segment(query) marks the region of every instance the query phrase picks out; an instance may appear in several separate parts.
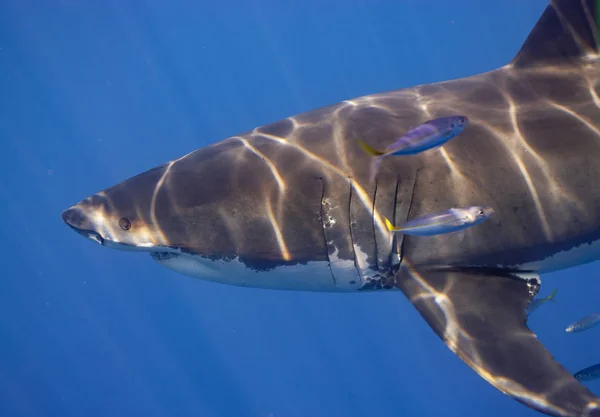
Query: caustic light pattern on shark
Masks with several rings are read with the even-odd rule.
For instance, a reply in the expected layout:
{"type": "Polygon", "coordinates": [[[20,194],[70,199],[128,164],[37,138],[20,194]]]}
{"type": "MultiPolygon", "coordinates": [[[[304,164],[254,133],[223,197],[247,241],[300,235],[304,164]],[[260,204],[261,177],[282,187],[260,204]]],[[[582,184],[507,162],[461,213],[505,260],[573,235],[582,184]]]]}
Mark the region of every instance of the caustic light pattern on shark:
{"type": "Polygon", "coordinates": [[[61,217],[72,229],[102,246],[150,253],[156,262],[175,271],[201,279],[241,286],[303,291],[349,292],[400,289],[444,343],[479,375],[502,392],[541,412],[563,417],[600,416],[599,399],[553,358],[527,325],[527,309],[540,287],[539,275],[600,259],[600,188],[594,185],[600,174],[600,66],[597,23],[598,3],[593,0],[552,0],[513,60],[499,69],[469,77],[359,97],[274,122],[195,151],[93,195],[64,211],[61,217]],[[380,166],[376,181],[370,181],[370,157],[355,139],[359,138],[374,149],[384,149],[415,126],[449,115],[465,115],[470,122],[457,138],[436,149],[401,158],[390,157],[380,166]],[[493,207],[495,214],[467,232],[460,245],[443,234],[425,238],[387,230],[384,218],[398,224],[452,207],[467,207],[477,205],[493,207]]]}

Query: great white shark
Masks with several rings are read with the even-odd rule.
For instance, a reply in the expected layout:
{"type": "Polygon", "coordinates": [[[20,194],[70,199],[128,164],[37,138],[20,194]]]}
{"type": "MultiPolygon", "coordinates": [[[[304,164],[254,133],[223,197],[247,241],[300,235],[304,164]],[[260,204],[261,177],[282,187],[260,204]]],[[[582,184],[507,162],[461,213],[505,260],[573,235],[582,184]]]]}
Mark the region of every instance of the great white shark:
{"type": "Polygon", "coordinates": [[[401,290],[445,344],[490,384],[530,407],[553,416],[600,416],[600,401],[552,357],[527,325],[526,308],[541,287],[540,275],[600,259],[600,147],[600,65],[598,30],[600,7],[595,0],[552,0],[513,60],[499,69],[467,77],[356,98],[274,122],[195,151],[90,196],[61,213],[63,221],[80,234],[110,248],[149,252],[157,263],[189,276],[239,286],[305,291],[346,292],[401,290]],[[466,115],[470,122],[465,131],[441,148],[412,156],[386,158],[375,181],[369,178],[369,156],[359,147],[358,138],[381,150],[418,123],[454,114],[466,115]],[[385,216],[395,224],[436,211],[473,205],[490,205],[496,212],[489,220],[470,229],[458,240],[456,234],[416,237],[390,233],[383,222],[385,216]]]}

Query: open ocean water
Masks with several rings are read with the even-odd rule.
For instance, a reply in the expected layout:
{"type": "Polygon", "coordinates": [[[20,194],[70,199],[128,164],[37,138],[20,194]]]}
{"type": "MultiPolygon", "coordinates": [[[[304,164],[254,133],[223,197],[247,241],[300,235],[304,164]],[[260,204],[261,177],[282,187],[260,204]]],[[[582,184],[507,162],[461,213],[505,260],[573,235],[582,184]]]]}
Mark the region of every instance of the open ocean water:
{"type": "MultiPolygon", "coordinates": [[[[547,0],[451,1],[323,0],[319,1],[229,0],[218,2],[180,0],[3,0],[0,4],[0,277],[0,417],[404,417],[411,416],[480,417],[540,415],[497,391],[448,350],[400,292],[362,295],[299,293],[239,288],[191,279],[158,266],[149,256],[105,249],[76,235],[60,220],[61,211],[82,198],[150,168],[227,137],[285,117],[358,96],[476,74],[502,66],[513,58],[546,6],[547,0]]],[[[600,308],[599,262],[543,276],[542,297],[558,287],[556,303],[546,303],[531,317],[530,326],[559,361],[571,372],[600,361],[600,328],[571,336],[563,331],[569,323],[600,308]]],[[[600,381],[586,384],[600,395],[600,381]]]]}

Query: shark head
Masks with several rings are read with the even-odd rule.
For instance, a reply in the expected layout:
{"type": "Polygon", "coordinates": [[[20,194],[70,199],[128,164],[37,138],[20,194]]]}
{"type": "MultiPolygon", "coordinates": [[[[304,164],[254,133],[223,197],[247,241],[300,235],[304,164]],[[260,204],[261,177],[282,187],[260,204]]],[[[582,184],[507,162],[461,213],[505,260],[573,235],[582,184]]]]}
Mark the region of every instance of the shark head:
{"type": "Polygon", "coordinates": [[[278,192],[278,183],[272,175],[265,175],[266,165],[258,158],[252,156],[240,141],[226,141],[200,150],[135,176],[93,195],[66,209],[62,214],[63,221],[80,234],[106,247],[132,251],[185,253],[215,258],[247,257],[262,260],[284,261],[288,256],[281,248],[273,231],[276,222],[268,213],[275,210],[276,202],[266,201],[266,194],[278,192]],[[258,233],[261,241],[243,239],[258,233]]]}
{"type": "MultiPolygon", "coordinates": [[[[295,169],[303,169],[300,165],[280,175],[273,164],[256,155],[261,152],[243,140],[228,140],[202,149],[133,177],[89,197],[66,209],[62,214],[63,221],[79,234],[105,247],[127,251],[148,252],[157,263],[188,276],[236,285],[316,290],[321,287],[328,288],[335,284],[328,264],[327,248],[323,239],[322,204],[322,183],[315,174],[294,176],[295,169]],[[259,275],[300,266],[312,265],[314,279],[303,284],[296,284],[294,280],[284,280],[279,283],[264,282],[259,275]]],[[[280,152],[285,159],[285,152],[280,152]]]]}
{"type": "Polygon", "coordinates": [[[77,233],[103,246],[115,249],[131,251],[141,251],[172,250],[169,246],[165,244],[165,237],[161,227],[165,222],[168,214],[163,212],[156,212],[156,201],[154,189],[164,172],[164,168],[158,168],[113,187],[92,195],[65,210],[61,215],[63,221],[77,233]],[[150,183],[150,179],[157,180],[150,183]]]}

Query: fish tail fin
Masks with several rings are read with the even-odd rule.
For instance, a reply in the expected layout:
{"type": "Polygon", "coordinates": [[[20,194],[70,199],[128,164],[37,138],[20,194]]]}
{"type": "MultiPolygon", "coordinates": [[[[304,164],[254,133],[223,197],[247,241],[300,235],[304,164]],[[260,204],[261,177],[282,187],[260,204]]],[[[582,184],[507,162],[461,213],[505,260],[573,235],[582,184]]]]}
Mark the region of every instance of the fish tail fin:
{"type": "Polygon", "coordinates": [[[558,289],[557,288],[546,298],[550,301],[554,303],[555,303],[555,302],[554,298],[556,294],[558,289]]]}
{"type": "Polygon", "coordinates": [[[372,147],[359,138],[358,142],[362,149],[368,154],[373,157],[379,157],[384,155],[384,152],[382,152],[372,147]]]}
{"type": "Polygon", "coordinates": [[[385,222],[386,226],[390,232],[400,231],[404,230],[400,227],[395,227],[387,217],[384,217],[385,222]]]}

